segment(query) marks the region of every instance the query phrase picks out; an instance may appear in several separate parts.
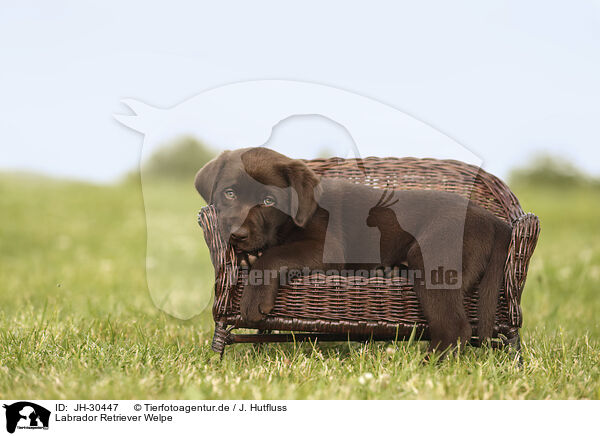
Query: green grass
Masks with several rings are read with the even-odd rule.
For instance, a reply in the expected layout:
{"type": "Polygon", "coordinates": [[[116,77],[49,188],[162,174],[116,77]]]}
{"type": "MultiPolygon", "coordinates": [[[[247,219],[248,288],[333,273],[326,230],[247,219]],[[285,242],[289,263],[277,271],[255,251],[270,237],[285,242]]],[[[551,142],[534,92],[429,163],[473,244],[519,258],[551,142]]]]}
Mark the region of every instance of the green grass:
{"type": "Polygon", "coordinates": [[[201,205],[188,186],[154,186],[146,191],[146,206],[151,212],[148,251],[158,266],[152,274],[150,293],[146,282],[146,224],[141,189],[133,183],[103,186],[14,175],[0,175],[0,398],[181,398],[202,399],[225,398],[287,399],[489,399],[600,398],[599,298],[600,278],[600,192],[594,190],[516,188],[526,210],[537,212],[542,221],[542,236],[533,261],[524,295],[523,368],[514,363],[506,352],[469,348],[464,354],[436,364],[422,365],[426,343],[407,343],[267,345],[259,349],[247,344],[228,348],[221,363],[210,349],[212,330],[210,307],[205,289],[210,289],[212,274],[200,229],[195,226],[193,213],[201,205]],[[178,265],[171,260],[186,252],[197,264],[178,265]],[[189,295],[180,291],[189,284],[200,287],[189,295]],[[174,244],[159,245],[167,238],[174,244]],[[187,320],[178,319],[200,313],[187,320]]]}

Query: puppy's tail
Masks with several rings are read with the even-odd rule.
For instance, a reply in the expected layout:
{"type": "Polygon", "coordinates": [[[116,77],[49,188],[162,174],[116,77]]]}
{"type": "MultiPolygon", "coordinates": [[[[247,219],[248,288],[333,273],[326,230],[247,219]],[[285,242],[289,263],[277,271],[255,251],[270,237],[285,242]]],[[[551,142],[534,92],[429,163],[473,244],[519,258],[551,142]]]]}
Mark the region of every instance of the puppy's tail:
{"type": "Polygon", "coordinates": [[[509,226],[498,223],[495,228],[494,243],[487,267],[481,280],[479,286],[478,319],[478,336],[481,343],[487,338],[492,337],[497,307],[499,290],[502,285],[505,265],[508,254],[508,249],[511,237],[511,230],[509,226]]]}

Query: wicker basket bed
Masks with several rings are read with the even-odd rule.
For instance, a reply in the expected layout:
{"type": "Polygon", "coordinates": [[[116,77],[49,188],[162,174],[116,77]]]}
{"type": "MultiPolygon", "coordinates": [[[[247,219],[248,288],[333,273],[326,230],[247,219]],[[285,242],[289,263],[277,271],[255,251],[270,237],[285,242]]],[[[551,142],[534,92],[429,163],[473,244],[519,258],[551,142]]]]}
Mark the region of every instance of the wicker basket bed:
{"type": "MultiPolygon", "coordinates": [[[[370,278],[317,275],[298,278],[280,289],[272,312],[261,323],[249,325],[242,321],[239,310],[239,302],[248,274],[233,250],[218,232],[218,216],[214,207],[209,205],[200,210],[198,221],[203,230],[215,270],[215,295],[213,307],[215,326],[212,349],[222,355],[226,345],[247,342],[255,343],[297,341],[312,339],[323,341],[369,340],[402,340],[412,336],[426,341],[429,337],[428,328],[415,293],[407,281],[401,277],[393,278],[376,277],[370,278]],[[235,334],[231,331],[240,328],[258,329],[257,334],[235,334]]],[[[520,302],[529,262],[537,242],[540,229],[538,217],[530,213],[524,213],[516,197],[502,181],[477,167],[453,160],[405,158],[381,158],[372,157],[364,159],[348,159],[334,158],[305,161],[321,177],[337,177],[379,188],[444,190],[457,193],[483,206],[512,225],[512,236],[505,268],[505,278],[502,288],[498,290],[498,308],[495,321],[494,336],[500,343],[518,348],[520,344],[519,332],[522,322],[520,302]]],[[[477,343],[476,331],[477,317],[477,293],[473,297],[465,298],[465,305],[473,330],[473,343],[477,343]]]]}

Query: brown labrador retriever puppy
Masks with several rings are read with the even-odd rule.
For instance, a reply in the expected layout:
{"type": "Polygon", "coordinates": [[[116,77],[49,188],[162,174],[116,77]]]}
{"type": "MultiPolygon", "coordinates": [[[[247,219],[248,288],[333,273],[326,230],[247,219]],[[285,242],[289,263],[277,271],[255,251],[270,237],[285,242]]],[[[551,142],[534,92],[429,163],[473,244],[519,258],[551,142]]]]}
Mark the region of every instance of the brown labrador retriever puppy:
{"type": "Polygon", "coordinates": [[[424,314],[429,324],[431,337],[430,350],[443,350],[469,341],[472,331],[464,307],[464,297],[478,289],[479,293],[478,320],[478,335],[481,340],[492,336],[499,288],[501,284],[511,233],[509,225],[486,210],[455,194],[437,191],[391,191],[385,192],[341,179],[320,178],[304,163],[263,147],[226,151],[205,165],[196,175],[195,186],[207,203],[215,205],[219,213],[221,230],[237,250],[254,255],[262,253],[253,264],[250,272],[260,272],[261,280],[246,285],[240,304],[241,314],[246,321],[257,322],[264,318],[274,306],[279,286],[289,280],[288,271],[348,271],[378,268],[405,268],[414,273],[411,277],[424,314]]]}

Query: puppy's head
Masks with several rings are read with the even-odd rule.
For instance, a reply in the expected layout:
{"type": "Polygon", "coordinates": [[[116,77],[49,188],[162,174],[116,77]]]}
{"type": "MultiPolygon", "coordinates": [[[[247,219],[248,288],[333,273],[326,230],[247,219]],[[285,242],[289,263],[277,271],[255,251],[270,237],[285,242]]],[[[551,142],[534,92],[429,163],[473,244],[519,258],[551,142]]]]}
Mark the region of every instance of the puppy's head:
{"type": "Polygon", "coordinates": [[[214,204],[219,212],[221,231],[237,249],[248,252],[254,252],[280,243],[284,233],[294,225],[304,227],[317,208],[319,185],[319,178],[304,162],[292,159],[267,148],[257,147],[224,152],[204,166],[196,175],[195,184],[196,188],[208,204],[214,204]]]}

